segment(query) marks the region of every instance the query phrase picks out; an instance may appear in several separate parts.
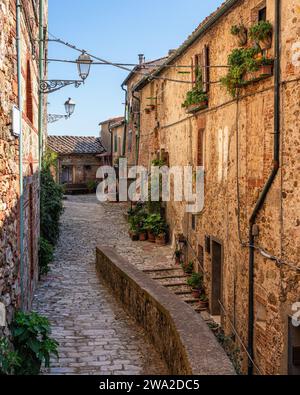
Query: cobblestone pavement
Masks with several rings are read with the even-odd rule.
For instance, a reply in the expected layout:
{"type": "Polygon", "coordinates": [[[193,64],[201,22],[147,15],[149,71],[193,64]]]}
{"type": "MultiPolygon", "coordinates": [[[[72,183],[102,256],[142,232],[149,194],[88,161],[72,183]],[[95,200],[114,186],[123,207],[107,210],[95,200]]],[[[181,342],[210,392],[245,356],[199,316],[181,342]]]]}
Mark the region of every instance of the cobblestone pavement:
{"type": "MultiPolygon", "coordinates": [[[[52,368],[44,374],[78,374],[85,375],[92,374],[103,375],[121,374],[125,375],[136,374],[167,374],[166,367],[140,328],[126,314],[105,285],[97,276],[95,266],[95,246],[100,245],[111,246],[137,266],[142,268],[153,265],[153,247],[142,247],[131,241],[128,236],[126,223],[122,215],[126,206],[114,204],[100,204],[94,196],[73,196],[65,201],[65,211],[62,218],[61,235],[55,254],[55,259],[50,272],[40,284],[34,302],[34,310],[50,318],[52,326],[52,336],[60,342],[59,353],[59,361],[53,360],[52,368]]],[[[167,246],[155,251],[157,264],[171,262],[171,251],[167,246]]]]}

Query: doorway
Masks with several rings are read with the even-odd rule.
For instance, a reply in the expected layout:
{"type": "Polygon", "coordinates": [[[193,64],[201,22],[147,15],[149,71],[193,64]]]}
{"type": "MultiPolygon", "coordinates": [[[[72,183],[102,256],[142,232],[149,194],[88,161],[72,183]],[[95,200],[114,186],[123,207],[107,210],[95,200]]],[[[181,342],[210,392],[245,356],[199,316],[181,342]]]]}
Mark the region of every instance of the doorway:
{"type": "Polygon", "coordinates": [[[288,375],[300,375],[300,327],[298,327],[294,326],[291,318],[289,318],[288,339],[288,375]]]}
{"type": "Polygon", "coordinates": [[[212,276],[211,287],[210,312],[212,316],[221,316],[221,311],[220,300],[222,303],[222,280],[223,258],[223,249],[222,244],[212,238],[211,250],[212,264],[212,276]]]}
{"type": "Polygon", "coordinates": [[[63,165],[62,168],[61,184],[73,184],[73,166],[67,166],[63,165]]]}

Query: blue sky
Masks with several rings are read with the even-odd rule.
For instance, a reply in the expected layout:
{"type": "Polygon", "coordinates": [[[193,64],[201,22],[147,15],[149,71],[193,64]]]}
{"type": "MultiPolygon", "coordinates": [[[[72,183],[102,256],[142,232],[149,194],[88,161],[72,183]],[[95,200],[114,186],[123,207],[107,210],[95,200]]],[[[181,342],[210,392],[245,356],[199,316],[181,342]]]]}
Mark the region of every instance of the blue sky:
{"type": "MultiPolygon", "coordinates": [[[[49,0],[49,31],[56,36],[64,40],[90,52],[97,56],[112,61],[126,63],[137,63],[137,57],[138,53],[144,53],[147,60],[159,58],[167,54],[169,49],[177,48],[203,19],[220,5],[224,0],[212,0],[208,1],[194,0],[153,0],[149,1],[141,0],[49,0]]],[[[75,113],[69,121],[62,120],[49,126],[48,134],[85,135],[98,135],[98,126],[99,122],[111,117],[123,114],[124,94],[120,87],[127,74],[123,71],[112,67],[94,65],[85,85],[77,89],[70,86],[48,96],[48,113],[64,113],[64,103],[69,96],[77,103],[75,113]]],[[[49,63],[49,79],[78,79],[76,64],[49,63]]],[[[49,58],[75,60],[79,54],[59,44],[49,43],[49,58]]]]}

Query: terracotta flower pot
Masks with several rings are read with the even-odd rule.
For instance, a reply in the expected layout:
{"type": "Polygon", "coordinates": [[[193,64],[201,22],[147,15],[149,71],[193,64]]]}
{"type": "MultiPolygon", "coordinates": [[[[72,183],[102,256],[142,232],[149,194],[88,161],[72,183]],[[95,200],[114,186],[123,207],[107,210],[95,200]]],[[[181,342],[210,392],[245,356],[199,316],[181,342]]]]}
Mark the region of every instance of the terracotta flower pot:
{"type": "Polygon", "coordinates": [[[270,65],[262,65],[260,68],[260,75],[263,76],[271,76],[273,73],[273,66],[272,64],[270,65]]]}
{"type": "Polygon", "coordinates": [[[139,234],[139,241],[146,241],[147,239],[147,233],[145,232],[143,232],[139,234]]]}
{"type": "Polygon", "coordinates": [[[161,234],[157,236],[156,236],[155,240],[156,244],[161,245],[166,245],[166,236],[165,234],[161,234]]]}
{"type": "Polygon", "coordinates": [[[202,102],[195,104],[193,104],[187,107],[186,109],[186,113],[190,114],[191,113],[195,113],[199,111],[208,107],[208,101],[202,101],[202,102]]]}
{"type": "Polygon", "coordinates": [[[135,232],[131,231],[130,230],[129,235],[132,241],[138,241],[139,239],[139,235],[135,232]]]}
{"type": "Polygon", "coordinates": [[[247,33],[247,29],[245,29],[241,31],[240,32],[237,36],[237,41],[239,46],[243,46],[247,44],[248,37],[247,33]]]}
{"type": "Polygon", "coordinates": [[[151,232],[148,231],[148,241],[152,243],[155,243],[156,239],[155,240],[155,235],[151,232]]]}
{"type": "Polygon", "coordinates": [[[180,265],[181,263],[181,258],[179,257],[175,257],[175,263],[176,265],[180,265]]]}
{"type": "Polygon", "coordinates": [[[259,41],[259,45],[262,51],[266,50],[271,48],[272,44],[272,36],[271,34],[263,40],[259,41]]]}
{"type": "Polygon", "coordinates": [[[200,298],[201,294],[201,290],[199,289],[192,289],[192,293],[193,297],[197,299],[200,298]]]}

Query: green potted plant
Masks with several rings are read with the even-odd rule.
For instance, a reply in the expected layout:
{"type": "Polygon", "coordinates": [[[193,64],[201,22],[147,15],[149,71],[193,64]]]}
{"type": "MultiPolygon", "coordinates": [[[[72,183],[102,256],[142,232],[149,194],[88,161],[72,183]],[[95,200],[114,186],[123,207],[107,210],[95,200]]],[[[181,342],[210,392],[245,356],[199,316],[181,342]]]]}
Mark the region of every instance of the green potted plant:
{"type": "Polygon", "coordinates": [[[155,236],[155,240],[156,244],[161,245],[166,245],[167,243],[167,237],[168,227],[166,223],[165,223],[163,219],[161,219],[156,225],[154,230],[155,236]]]}
{"type": "Polygon", "coordinates": [[[241,25],[233,25],[231,28],[231,34],[237,37],[238,44],[239,46],[243,46],[247,44],[247,29],[244,25],[240,24],[241,25]]]}
{"type": "Polygon", "coordinates": [[[194,262],[192,261],[187,262],[189,263],[182,263],[182,267],[185,273],[188,274],[192,274],[194,269],[194,262]]]}
{"type": "Polygon", "coordinates": [[[192,273],[191,277],[189,278],[187,282],[188,284],[192,289],[193,295],[195,298],[199,298],[203,289],[203,275],[199,273],[192,273]]]}
{"type": "Polygon", "coordinates": [[[191,90],[187,92],[185,101],[183,102],[182,107],[185,108],[187,113],[195,113],[199,111],[208,107],[208,96],[203,90],[203,86],[202,73],[200,68],[196,68],[196,80],[195,85],[191,90]]]}
{"type": "Polygon", "coordinates": [[[151,242],[155,243],[156,241],[156,235],[155,235],[157,227],[160,223],[162,220],[160,214],[149,214],[145,220],[144,222],[144,226],[148,233],[148,240],[151,242]]]}
{"type": "Polygon", "coordinates": [[[206,310],[208,307],[208,301],[209,303],[207,296],[204,294],[203,293],[200,297],[199,304],[199,309],[202,310],[206,310]]]}
{"type": "Polygon", "coordinates": [[[178,249],[176,249],[174,253],[175,263],[178,265],[182,264],[181,263],[182,255],[182,251],[178,249]]]}
{"type": "Polygon", "coordinates": [[[229,66],[227,74],[225,77],[221,78],[221,82],[227,89],[230,94],[234,97],[236,96],[237,88],[245,85],[251,81],[260,67],[258,56],[261,51],[257,48],[237,48],[232,51],[228,57],[228,64],[229,66]]]}
{"type": "Polygon", "coordinates": [[[271,23],[267,21],[259,21],[259,22],[251,27],[249,31],[250,38],[258,44],[263,51],[268,49],[271,48],[272,44],[272,39],[273,27],[271,23]]]}

